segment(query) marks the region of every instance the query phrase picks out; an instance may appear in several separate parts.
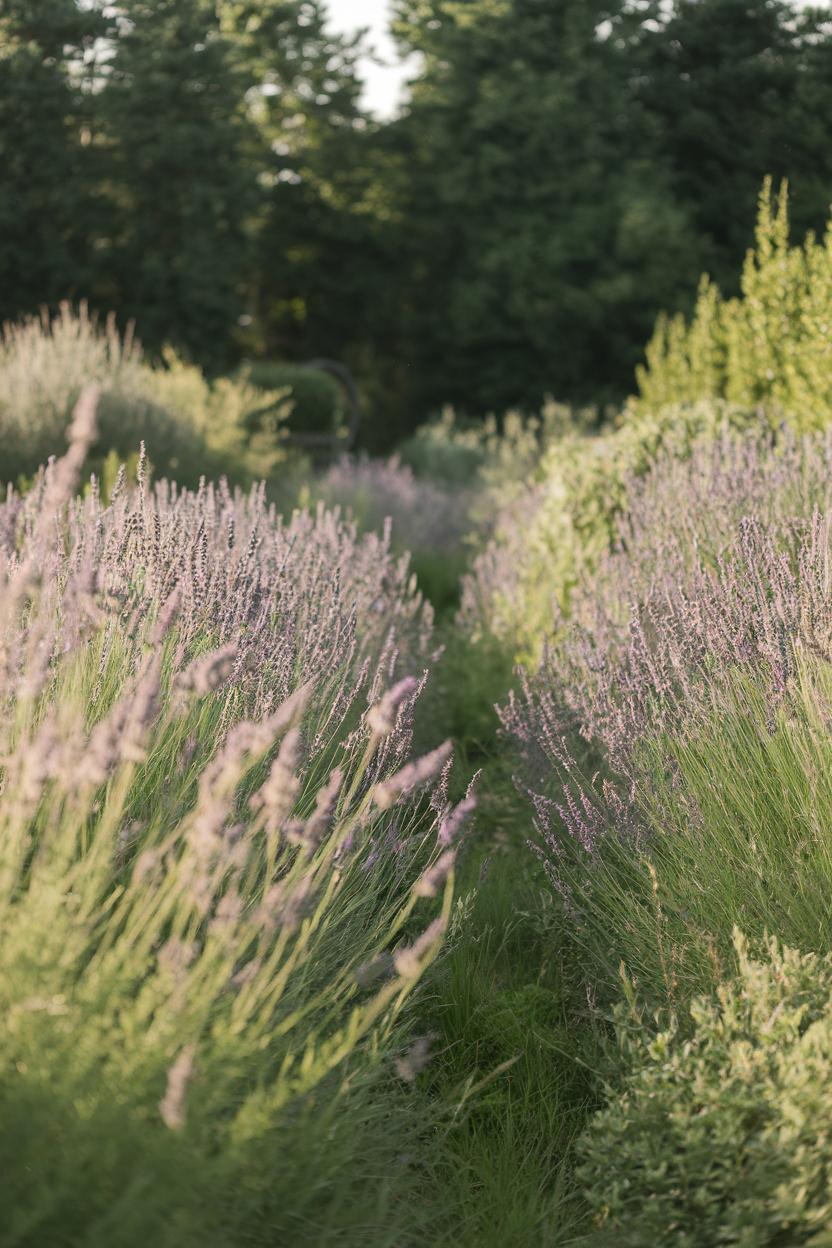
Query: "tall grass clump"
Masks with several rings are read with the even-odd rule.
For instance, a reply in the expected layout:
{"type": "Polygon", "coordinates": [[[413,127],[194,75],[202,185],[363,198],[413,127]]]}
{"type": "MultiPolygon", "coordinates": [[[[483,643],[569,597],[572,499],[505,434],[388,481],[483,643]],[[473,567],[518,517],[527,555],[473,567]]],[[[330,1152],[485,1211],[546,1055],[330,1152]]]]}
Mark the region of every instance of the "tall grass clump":
{"type": "Polygon", "coordinates": [[[100,387],[97,439],[89,451],[91,466],[98,468],[109,452],[126,459],[143,439],[156,472],[195,487],[201,475],[226,475],[243,482],[273,475],[287,457],[281,440],[290,405],[285,391],[265,392],[244,377],[209,382],[198,369],[167,353],[163,365],[151,368],[130,331],[121,335],[112,317],[100,325],[83,304],[76,312],[67,303],[53,319],[45,315],[5,326],[0,343],[0,481],[12,481],[31,476],[50,455],[61,455],[65,430],[82,387],[92,380],[100,387]]]}
{"type": "Polygon", "coordinates": [[[473,797],[453,805],[446,795],[450,745],[410,761],[411,722],[430,650],[430,620],[402,560],[323,509],[281,522],[262,494],[202,485],[196,494],[164,482],[149,490],[141,460],[136,490],[127,490],[122,474],[106,505],[94,484],[82,500],[72,496],[94,432],[95,393],[87,389],[78,404],[67,455],[47,468],[24,498],[12,492],[0,507],[0,822],[0,1006],[3,1016],[2,1244],[169,1244],[403,1242],[416,1233],[396,1098],[378,1099],[408,1041],[407,999],[439,947],[451,906],[455,852],[473,797]]]}

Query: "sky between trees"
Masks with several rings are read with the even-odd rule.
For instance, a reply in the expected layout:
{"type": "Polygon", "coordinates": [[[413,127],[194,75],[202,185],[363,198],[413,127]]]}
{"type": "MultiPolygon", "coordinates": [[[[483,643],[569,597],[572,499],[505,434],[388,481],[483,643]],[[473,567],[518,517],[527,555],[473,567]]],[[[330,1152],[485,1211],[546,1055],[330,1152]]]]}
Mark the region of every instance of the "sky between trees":
{"type": "Polygon", "coordinates": [[[412,63],[400,61],[388,29],[391,5],[388,0],[329,0],[328,7],[333,28],[349,34],[360,28],[367,28],[369,32],[368,42],[385,64],[379,64],[369,57],[362,66],[365,82],[364,100],[368,108],[379,117],[387,117],[394,113],[403,93],[405,80],[411,71],[412,63]]]}

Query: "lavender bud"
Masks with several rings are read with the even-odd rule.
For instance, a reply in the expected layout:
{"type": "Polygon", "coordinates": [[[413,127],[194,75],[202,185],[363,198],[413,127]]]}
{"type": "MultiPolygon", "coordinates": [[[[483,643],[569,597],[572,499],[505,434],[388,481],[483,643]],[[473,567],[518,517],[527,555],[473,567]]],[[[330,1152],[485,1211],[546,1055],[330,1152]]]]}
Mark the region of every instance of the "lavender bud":
{"type": "Polygon", "coordinates": [[[456,855],[456,851],[448,849],[442,854],[435,864],[426,870],[414,886],[414,892],[415,896],[430,898],[435,897],[444,883],[454,865],[456,855]]]}
{"type": "Polygon", "coordinates": [[[186,1119],[186,1110],[185,1101],[188,1085],[194,1074],[194,1061],[196,1046],[192,1043],[183,1047],[168,1071],[165,1095],[159,1104],[159,1112],[164,1123],[170,1130],[180,1130],[184,1127],[186,1119]]]}
{"type": "Polygon", "coordinates": [[[428,783],[441,773],[452,752],[452,743],[448,740],[428,754],[408,764],[392,776],[376,785],[374,792],[374,799],[378,807],[383,810],[393,805],[399,798],[428,783]]]}
{"type": "Polygon", "coordinates": [[[396,1059],[395,1066],[398,1075],[404,1082],[412,1083],[430,1061],[431,1051],[434,1041],[437,1037],[437,1033],[429,1033],[422,1036],[416,1037],[409,1049],[401,1058],[396,1059]]]}
{"type": "Polygon", "coordinates": [[[410,676],[404,678],[391,688],[367,713],[367,722],[372,732],[380,736],[385,736],[392,732],[395,727],[398,710],[409,695],[413,693],[418,683],[415,678],[410,676]]]}
{"type": "Polygon", "coordinates": [[[446,923],[444,918],[440,916],[435,919],[413,944],[398,950],[394,956],[394,965],[397,972],[403,979],[416,979],[422,972],[425,958],[431,951],[432,946],[437,945],[445,931],[446,923]]]}

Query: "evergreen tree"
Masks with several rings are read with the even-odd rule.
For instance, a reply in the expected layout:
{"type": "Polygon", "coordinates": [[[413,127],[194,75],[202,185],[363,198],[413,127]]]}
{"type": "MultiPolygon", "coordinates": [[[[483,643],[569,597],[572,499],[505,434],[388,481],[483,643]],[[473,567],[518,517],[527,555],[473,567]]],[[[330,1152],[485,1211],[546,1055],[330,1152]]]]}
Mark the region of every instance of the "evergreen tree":
{"type": "Polygon", "coordinates": [[[238,49],[255,83],[249,95],[250,113],[268,147],[261,177],[264,196],[255,236],[256,255],[250,297],[260,348],[279,355],[340,354],[356,336],[356,309],[362,286],[362,266],[355,249],[370,247],[375,219],[367,204],[376,188],[366,119],[359,102],[361,84],[357,69],[361,40],[338,37],[329,31],[323,5],[316,0],[277,3],[236,3],[226,6],[226,27],[235,31],[238,49]]]}
{"type": "Polygon", "coordinates": [[[112,158],[114,228],[107,266],[112,279],[112,301],[124,317],[134,318],[144,345],[157,348],[170,341],[213,370],[227,363],[243,302],[249,260],[247,230],[257,193],[256,143],[242,105],[248,82],[236,60],[233,42],[221,28],[221,11],[210,0],[127,0],[103,105],[112,158]]]}
{"type": "Polygon", "coordinates": [[[651,142],[670,176],[674,192],[690,211],[700,242],[704,265],[725,290],[736,289],[743,254],[750,243],[756,201],[764,176],[790,179],[793,223],[799,233],[824,227],[832,194],[832,149],[828,141],[828,119],[832,113],[832,23],[828,9],[807,9],[779,0],[677,0],[669,7],[656,1],[631,46],[633,94],[654,123],[651,142]]]}
{"type": "Polygon", "coordinates": [[[71,296],[89,294],[97,216],[96,187],[98,173],[92,106],[99,73],[98,53],[108,27],[98,7],[90,5],[80,10],[74,0],[45,0],[35,6],[27,0],[5,0],[0,10],[0,319],[5,320],[71,296]]]}
{"type": "Polygon", "coordinates": [[[397,31],[407,48],[419,51],[425,60],[408,115],[399,125],[402,141],[409,145],[412,176],[404,214],[415,237],[413,279],[419,293],[412,323],[414,374],[421,381],[412,398],[414,406],[430,406],[446,398],[474,412],[517,404],[536,406],[545,393],[576,399],[619,393],[629,385],[638,349],[659,306],[675,303],[697,270],[686,219],[644,141],[644,121],[630,99],[626,57],[619,42],[609,37],[609,22],[623,6],[596,0],[400,0],[397,31]]]}

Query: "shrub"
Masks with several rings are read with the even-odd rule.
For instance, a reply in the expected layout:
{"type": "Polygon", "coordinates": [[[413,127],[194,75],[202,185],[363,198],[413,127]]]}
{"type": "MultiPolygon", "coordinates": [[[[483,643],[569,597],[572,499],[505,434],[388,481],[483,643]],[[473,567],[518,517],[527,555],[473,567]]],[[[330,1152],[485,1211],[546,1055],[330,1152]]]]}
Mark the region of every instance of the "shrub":
{"type": "Polygon", "coordinates": [[[439,418],[420,427],[400,448],[400,457],[417,475],[460,486],[469,486],[476,480],[491,490],[520,485],[535,472],[542,454],[549,446],[570,432],[586,431],[597,425],[598,417],[594,409],[576,411],[548,399],[538,416],[529,417],[510,410],[499,420],[492,414],[482,421],[466,423],[459,421],[451,408],[445,408],[439,418]]]}
{"type": "MultiPolygon", "coordinates": [[[[408,1032],[399,1021],[407,997],[437,950],[449,912],[457,836],[473,799],[453,808],[445,793],[449,746],[408,765],[412,714],[431,622],[409,581],[406,560],[393,560],[383,538],[365,537],[323,509],[280,522],[258,488],[247,495],[205,485],[195,494],[164,482],[149,491],[141,463],[133,493],[119,480],[106,507],[94,485],[83,500],[70,498],[93,435],[90,392],[80,401],[67,456],[40,475],[33,490],[0,504],[0,676],[3,800],[0,810],[0,1008],[3,1014],[4,1215],[0,1243],[145,1242],[151,1232],[163,1244],[324,1241],[354,1215],[334,1202],[361,1203],[361,1184],[382,1167],[383,1138],[366,1136],[367,1089],[408,1032]],[[354,1159],[350,1183],[336,1182],[332,1161],[344,1166],[346,1121],[371,1150],[365,1171],[354,1159]]],[[[362,1235],[375,1198],[364,1193],[362,1235]]]]}
{"type": "Polygon", "coordinates": [[[421,426],[400,446],[400,456],[404,463],[420,476],[453,485],[466,486],[476,477],[488,454],[488,446],[497,435],[496,422],[492,416],[485,421],[470,425],[458,423],[453,409],[445,408],[439,418],[421,426]]]}
{"type": "Polygon", "coordinates": [[[696,998],[683,1017],[658,1033],[632,1009],[618,1011],[618,1032],[628,1072],[621,1091],[612,1090],[608,1105],[594,1117],[579,1146],[578,1178],[598,1226],[591,1243],[640,1246],[647,1243],[694,1248],[723,1244],[763,1246],[825,1244],[832,1216],[832,1178],[829,1171],[828,1137],[832,1120],[832,957],[799,953],[770,940],[765,958],[751,959],[743,937],[735,936],[737,973],[712,996],[696,998]]]}
{"type": "Polygon", "coordinates": [[[7,481],[30,475],[51,455],[60,455],[65,448],[64,432],[83,384],[94,380],[100,387],[97,443],[90,449],[92,465],[98,467],[111,450],[124,459],[144,440],[156,473],[196,486],[201,475],[225,475],[240,482],[273,474],[286,456],[279,434],[287,414],[285,393],[266,394],[244,380],[234,382],[224,379],[209,384],[200,371],[167,353],[164,367],[150,368],[130,333],[122,337],[111,318],[101,327],[82,304],[77,314],[66,304],[55,319],[33,319],[5,327],[0,348],[0,478],[7,481]],[[253,415],[268,407],[272,423],[254,437],[249,427],[253,415]]]}
{"type": "Polygon", "coordinates": [[[824,428],[832,418],[832,339],[828,312],[832,299],[832,225],[821,243],[809,234],[803,246],[790,247],[787,186],[782,184],[774,212],[770,179],[764,184],[760,199],[755,246],[747,253],[739,297],[726,300],[705,277],[690,325],[681,316],[661,319],[646,353],[646,365],[638,370],[640,397],[634,410],[652,413],[670,404],[720,398],[745,407],[761,404],[773,420],[785,419],[799,431],[824,428]]]}
{"type": "Polygon", "coordinates": [[[558,688],[583,737],[597,741],[621,763],[629,745],[645,733],[693,711],[696,688],[706,695],[719,686],[720,673],[755,664],[769,668],[774,686],[781,687],[788,677],[787,651],[793,642],[823,652],[826,645],[824,566],[828,548],[828,526],[819,518],[832,504],[832,438],[828,435],[796,436],[784,433],[776,440],[760,435],[728,436],[697,448],[687,462],[665,453],[647,477],[629,482],[615,550],[600,557],[597,569],[573,593],[569,618],[551,642],[537,677],[531,680],[540,690],[558,688]]]}
{"type": "Polygon", "coordinates": [[[726,428],[740,429],[758,424],[755,416],[725,404],[702,404],[665,410],[658,416],[632,418],[617,429],[591,436],[572,433],[551,444],[539,463],[538,479],[507,495],[497,515],[492,537],[473,564],[463,586],[460,626],[475,640],[490,633],[521,661],[537,659],[544,638],[551,633],[557,612],[568,611],[574,589],[588,577],[613,540],[632,477],[645,474],[661,453],[684,459],[699,442],[714,439],[726,428]]]}
{"type": "MultiPolygon", "coordinates": [[[[193,429],[202,446],[199,460],[189,468],[188,483],[198,484],[199,476],[224,474],[232,480],[244,483],[254,480],[277,480],[298,468],[297,456],[291,457],[287,445],[287,423],[293,406],[287,387],[266,391],[250,382],[244,371],[235,378],[219,377],[209,382],[199,369],[185,363],[169,350],[163,353],[164,367],[145,370],[144,391],[158,403],[176,427],[193,429]]],[[[165,475],[169,466],[176,470],[171,475],[182,481],[181,466],[165,464],[165,475]]]]}
{"type": "Polygon", "coordinates": [[[340,507],[354,518],[362,531],[381,530],[387,520],[391,522],[394,539],[399,547],[410,551],[421,550],[447,552],[460,545],[467,522],[470,494],[462,490],[451,491],[430,479],[419,478],[394,455],[386,460],[343,456],[317,478],[314,487],[314,494],[328,507],[340,507]]]}
{"type": "MultiPolygon", "coordinates": [[[[347,415],[342,389],[332,376],[320,369],[313,369],[304,366],[258,360],[248,362],[240,375],[241,379],[260,389],[269,392],[286,392],[291,406],[289,425],[293,433],[330,434],[334,436],[344,432],[347,415]]],[[[261,422],[256,416],[250,426],[254,432],[260,427],[261,422]]]]}

